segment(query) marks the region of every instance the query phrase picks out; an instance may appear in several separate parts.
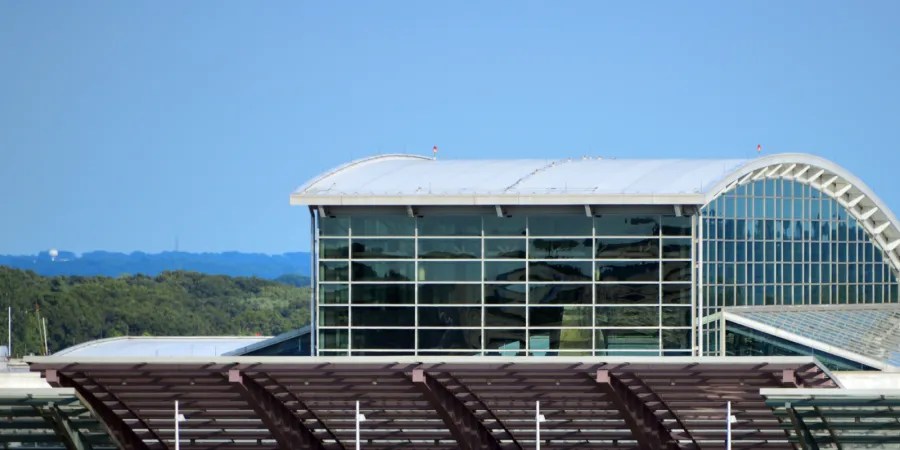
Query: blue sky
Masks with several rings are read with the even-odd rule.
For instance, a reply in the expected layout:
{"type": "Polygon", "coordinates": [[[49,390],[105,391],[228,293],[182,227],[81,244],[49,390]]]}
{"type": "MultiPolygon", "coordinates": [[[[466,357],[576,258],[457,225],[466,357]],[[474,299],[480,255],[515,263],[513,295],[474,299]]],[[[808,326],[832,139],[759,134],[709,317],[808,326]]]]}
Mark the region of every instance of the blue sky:
{"type": "Polygon", "coordinates": [[[752,157],[759,142],[765,152],[810,152],[831,159],[856,173],[898,213],[900,197],[896,181],[900,125],[900,1],[880,1],[591,1],[405,2],[393,1],[52,2],[14,1],[0,3],[0,187],[3,193],[0,253],[32,253],[51,247],[71,250],[156,251],[173,249],[177,236],[182,250],[283,252],[308,249],[308,212],[288,205],[289,192],[317,173],[352,159],[389,151],[427,154],[437,144],[442,158],[578,157],[584,154],[624,157],[752,157]]]}

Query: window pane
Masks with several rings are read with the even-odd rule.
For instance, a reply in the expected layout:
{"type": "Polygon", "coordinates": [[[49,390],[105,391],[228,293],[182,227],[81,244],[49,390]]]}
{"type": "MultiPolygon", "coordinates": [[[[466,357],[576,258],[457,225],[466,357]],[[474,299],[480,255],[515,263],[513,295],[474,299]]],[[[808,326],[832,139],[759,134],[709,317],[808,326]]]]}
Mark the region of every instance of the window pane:
{"type": "Polygon", "coordinates": [[[415,307],[405,307],[363,306],[354,306],[352,309],[352,326],[383,326],[390,327],[407,326],[411,327],[415,326],[415,307]]]}
{"type": "Polygon", "coordinates": [[[509,282],[522,281],[526,281],[526,263],[523,261],[486,261],[484,267],[486,281],[504,281],[509,282]]]}
{"type": "Polygon", "coordinates": [[[596,331],[596,347],[599,349],[606,349],[610,351],[603,354],[616,355],[653,355],[652,350],[659,350],[659,341],[660,335],[659,330],[648,330],[606,329],[596,331]],[[634,352],[626,353],[613,353],[622,350],[631,350],[634,352]],[[641,354],[641,350],[646,351],[641,354]]]}
{"type": "Polygon", "coordinates": [[[678,281],[691,282],[691,265],[690,261],[663,261],[663,271],[664,281],[678,281]]]}
{"type": "MultiPolygon", "coordinates": [[[[677,217],[675,216],[662,216],[662,234],[665,236],[691,236],[691,216],[686,216],[677,217]]],[[[733,217],[733,214],[729,214],[728,217],[733,217]]],[[[733,200],[731,200],[731,204],[733,205],[733,200]]]]}
{"type": "Polygon", "coordinates": [[[341,217],[337,218],[331,217],[319,217],[319,236],[348,236],[349,233],[350,219],[346,217],[341,217]]]}
{"type": "Polygon", "coordinates": [[[526,303],[526,284],[484,284],[484,304],[522,304],[526,303]]]}
{"type": "MultiPolygon", "coordinates": [[[[672,259],[691,259],[692,240],[689,238],[667,238],[663,240],[663,258],[672,259]]],[[[730,248],[734,248],[732,245],[730,248]]]]}
{"type": "Polygon", "coordinates": [[[545,236],[549,237],[558,236],[592,236],[592,226],[590,218],[583,215],[547,215],[545,216],[529,216],[528,221],[528,231],[530,236],[545,236]]]}
{"type": "Polygon", "coordinates": [[[607,282],[616,281],[641,282],[652,281],[659,281],[659,261],[598,261],[596,264],[596,271],[597,281],[607,282]]]}
{"type": "Polygon", "coordinates": [[[654,215],[615,215],[614,214],[598,216],[594,220],[594,224],[597,236],[655,236],[659,235],[659,217],[654,215]]]}
{"type": "Polygon", "coordinates": [[[324,329],[319,331],[319,340],[318,344],[320,348],[327,349],[346,349],[348,346],[349,338],[349,332],[345,329],[324,329]]]}
{"type": "Polygon", "coordinates": [[[691,305],[691,285],[675,284],[667,284],[663,286],[663,293],[662,302],[668,304],[680,304],[691,305]]]}
{"type": "Polygon", "coordinates": [[[419,284],[419,304],[479,304],[482,294],[481,289],[481,285],[477,284],[419,284]]]}
{"type": "Polygon", "coordinates": [[[484,244],[484,257],[487,259],[524,259],[526,256],[526,249],[527,243],[525,239],[485,239],[484,244]]]}
{"type": "Polygon", "coordinates": [[[349,325],[349,308],[345,306],[333,307],[335,306],[322,306],[319,310],[319,326],[345,326],[349,325]]]}
{"type": "Polygon", "coordinates": [[[338,262],[320,261],[319,266],[319,277],[320,281],[348,281],[349,277],[349,264],[346,262],[338,262]]]}
{"type": "Polygon", "coordinates": [[[415,349],[415,337],[413,329],[354,329],[352,332],[352,349],[415,349]]]}
{"type": "Polygon", "coordinates": [[[354,283],[352,290],[352,304],[415,304],[415,286],[412,284],[364,284],[354,283]]]}
{"type": "Polygon", "coordinates": [[[529,308],[529,326],[559,327],[590,327],[593,311],[593,307],[571,306],[558,306],[556,307],[544,306],[529,308]]]}
{"type": "Polygon", "coordinates": [[[599,259],[653,259],[659,257],[659,238],[596,238],[596,257],[599,259]]]}
{"type": "Polygon", "coordinates": [[[591,259],[592,247],[592,239],[530,239],[529,259],[591,259]]]}
{"type": "Polygon", "coordinates": [[[418,331],[419,345],[420,349],[435,349],[450,350],[459,349],[480,350],[481,346],[481,330],[447,329],[429,329],[418,331]]]}
{"type": "Polygon", "coordinates": [[[481,236],[482,219],[481,216],[426,216],[418,219],[419,235],[422,236],[481,236]]]}
{"type": "Polygon", "coordinates": [[[525,216],[506,217],[485,216],[483,219],[484,233],[485,236],[526,236],[526,220],[525,216]]]}
{"type": "Polygon", "coordinates": [[[352,264],[353,274],[352,272],[353,281],[413,281],[414,277],[414,262],[410,261],[369,261],[363,262],[355,260],[352,264]]]}
{"type": "Polygon", "coordinates": [[[628,307],[621,306],[617,307],[596,307],[596,325],[599,327],[632,327],[655,326],[659,326],[659,308],[655,306],[639,307],[628,307]]]}
{"type": "Polygon", "coordinates": [[[591,284],[531,284],[529,287],[529,304],[535,305],[569,304],[571,305],[592,304],[591,284]]]}
{"type": "Polygon", "coordinates": [[[420,327],[481,327],[481,320],[482,310],[480,306],[476,307],[454,306],[424,306],[419,308],[419,317],[418,319],[420,327]]]}
{"type": "Polygon", "coordinates": [[[418,277],[419,281],[481,281],[482,274],[480,261],[421,261],[419,264],[419,270],[418,277]]]}
{"type": "Polygon", "coordinates": [[[354,238],[352,245],[352,258],[357,259],[412,259],[416,256],[414,250],[415,244],[414,239],[382,239],[374,238],[364,239],[354,238]]]}
{"type": "Polygon", "coordinates": [[[319,290],[319,299],[322,304],[345,304],[349,302],[349,285],[345,284],[319,284],[318,288],[319,290]]]}
{"type": "Polygon", "coordinates": [[[351,219],[351,231],[353,236],[413,236],[415,233],[415,218],[405,216],[397,215],[395,216],[353,216],[351,219]]]}
{"type": "Polygon", "coordinates": [[[486,307],[484,312],[485,316],[485,327],[526,327],[526,307],[519,307],[507,306],[505,307],[486,307]]]}
{"type": "Polygon", "coordinates": [[[482,254],[481,249],[481,239],[432,239],[419,239],[419,257],[425,259],[480,259],[482,254]]]}
{"type": "Polygon", "coordinates": [[[661,315],[662,317],[662,326],[681,327],[687,327],[691,326],[691,307],[663,307],[661,315]]]}
{"type": "Polygon", "coordinates": [[[591,267],[592,263],[589,261],[573,261],[569,262],[555,261],[549,262],[533,262],[529,263],[529,275],[530,281],[589,281],[591,278],[591,267]]]}
{"type": "Polygon", "coordinates": [[[691,329],[667,329],[662,331],[663,349],[691,349],[691,329]]]}
{"type": "Polygon", "coordinates": [[[598,284],[595,286],[596,292],[596,304],[658,304],[659,300],[660,288],[658,284],[598,284]]]}
{"type": "Polygon", "coordinates": [[[322,238],[320,241],[320,259],[347,259],[349,256],[349,242],[346,238],[338,239],[332,239],[322,238]]]}
{"type": "Polygon", "coordinates": [[[484,330],[485,349],[496,349],[496,351],[487,353],[488,355],[505,356],[512,356],[523,355],[525,350],[527,341],[525,327],[513,329],[488,329],[484,330]]]}
{"type": "Polygon", "coordinates": [[[591,334],[591,330],[565,329],[529,329],[529,347],[531,351],[530,355],[539,356],[545,356],[548,354],[557,354],[556,350],[583,350],[590,349],[591,334]]]}

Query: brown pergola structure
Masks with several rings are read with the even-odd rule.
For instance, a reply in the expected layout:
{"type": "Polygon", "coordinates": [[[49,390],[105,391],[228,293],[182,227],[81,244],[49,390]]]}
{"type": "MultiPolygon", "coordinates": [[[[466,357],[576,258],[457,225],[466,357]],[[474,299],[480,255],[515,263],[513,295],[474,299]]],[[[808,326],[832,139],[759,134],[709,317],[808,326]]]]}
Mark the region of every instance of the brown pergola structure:
{"type": "Polygon", "coordinates": [[[811,357],[737,357],[715,358],[677,357],[584,358],[561,357],[242,357],[170,359],[166,360],[50,357],[33,357],[27,361],[54,386],[72,387],[124,450],[174,449],[174,402],[178,400],[186,421],[181,422],[180,445],[184,450],[329,449],[355,449],[357,400],[365,419],[360,425],[361,445],[366,450],[458,448],[465,449],[535,449],[536,401],[546,421],[540,422],[541,449],[724,449],[727,400],[733,403],[733,449],[794,449],[790,432],[760,393],[761,388],[838,388],[826,369],[811,357]]]}

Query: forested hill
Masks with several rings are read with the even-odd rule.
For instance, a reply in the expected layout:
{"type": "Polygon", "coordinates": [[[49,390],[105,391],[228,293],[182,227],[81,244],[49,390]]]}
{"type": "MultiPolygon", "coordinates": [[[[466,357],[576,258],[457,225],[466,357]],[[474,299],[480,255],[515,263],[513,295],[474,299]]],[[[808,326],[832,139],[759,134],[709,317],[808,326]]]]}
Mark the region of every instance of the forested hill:
{"type": "Polygon", "coordinates": [[[253,276],[268,279],[274,279],[286,274],[305,275],[310,273],[310,254],[305,252],[297,252],[274,255],[235,252],[207,253],[172,252],[152,253],[136,252],[122,253],[99,251],[89,252],[79,255],[61,249],[54,259],[47,250],[34,255],[0,255],[0,265],[33,271],[42,275],[118,276],[143,274],[153,276],[166,271],[184,270],[212,274],[234,276],[253,276]]]}
{"type": "MultiPolygon", "coordinates": [[[[30,271],[0,267],[0,307],[13,306],[13,356],[41,352],[37,307],[41,316],[47,319],[49,348],[51,353],[73,345],[100,338],[129,335],[175,336],[273,335],[303,326],[309,321],[310,289],[257,278],[231,277],[180,271],[162,273],[154,277],[141,275],[120,277],[42,276],[30,271]]],[[[7,320],[0,320],[0,343],[6,344],[7,320]]]]}

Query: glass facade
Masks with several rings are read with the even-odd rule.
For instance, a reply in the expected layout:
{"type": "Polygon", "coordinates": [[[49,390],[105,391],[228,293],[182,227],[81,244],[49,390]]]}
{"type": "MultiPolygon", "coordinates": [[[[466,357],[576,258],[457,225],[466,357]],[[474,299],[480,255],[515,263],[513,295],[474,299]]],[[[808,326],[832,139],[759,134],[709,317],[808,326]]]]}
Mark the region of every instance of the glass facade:
{"type": "MultiPolygon", "coordinates": [[[[725,193],[702,209],[700,265],[700,285],[702,316],[709,316],[729,306],[782,305],[877,304],[898,302],[898,284],[889,264],[860,224],[836,201],[809,185],[790,180],[764,179],[740,186],[725,193]]],[[[702,330],[703,354],[720,354],[721,335],[718,324],[710,324],[702,330]]]]}
{"type": "Polygon", "coordinates": [[[484,215],[410,217],[399,215],[323,217],[318,218],[317,349],[318,355],[570,355],[690,355],[693,344],[693,218],[653,214],[605,215],[531,215],[507,217],[484,215]]]}

